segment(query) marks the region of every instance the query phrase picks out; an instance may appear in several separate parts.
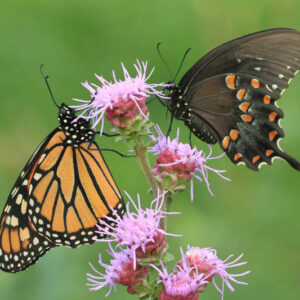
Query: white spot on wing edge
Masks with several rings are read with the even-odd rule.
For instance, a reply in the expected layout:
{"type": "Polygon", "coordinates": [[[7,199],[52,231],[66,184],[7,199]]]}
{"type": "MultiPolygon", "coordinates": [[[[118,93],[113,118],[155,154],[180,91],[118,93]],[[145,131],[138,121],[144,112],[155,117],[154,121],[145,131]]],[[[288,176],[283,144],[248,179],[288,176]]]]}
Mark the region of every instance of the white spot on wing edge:
{"type": "Polygon", "coordinates": [[[38,164],[42,164],[41,163],[44,159],[46,156],[46,154],[42,154],[38,163],[38,164]]]}
{"type": "Polygon", "coordinates": [[[13,215],[12,214],[11,220],[11,224],[13,227],[17,227],[19,225],[19,221],[17,217],[13,215]]]}
{"type": "Polygon", "coordinates": [[[15,187],[11,193],[11,196],[14,197],[15,196],[19,189],[18,187],[15,187]]]}
{"type": "Polygon", "coordinates": [[[33,177],[36,181],[40,179],[42,176],[43,175],[39,173],[35,173],[33,177]]]}
{"type": "Polygon", "coordinates": [[[21,206],[21,212],[23,215],[26,214],[27,210],[27,201],[23,200],[21,206]]]}
{"type": "Polygon", "coordinates": [[[19,194],[16,199],[16,204],[19,205],[21,204],[23,198],[22,194],[19,194]]]}
{"type": "Polygon", "coordinates": [[[267,83],[266,85],[265,85],[267,89],[271,92],[273,92],[273,91],[268,85],[267,83]]]}

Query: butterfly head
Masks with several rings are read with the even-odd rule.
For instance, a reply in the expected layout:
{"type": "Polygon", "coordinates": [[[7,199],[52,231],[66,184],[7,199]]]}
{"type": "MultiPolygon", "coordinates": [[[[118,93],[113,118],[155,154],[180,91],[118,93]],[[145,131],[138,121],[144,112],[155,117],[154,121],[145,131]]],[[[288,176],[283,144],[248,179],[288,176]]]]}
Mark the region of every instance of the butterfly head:
{"type": "Polygon", "coordinates": [[[94,130],[92,130],[89,122],[81,118],[76,117],[75,110],[63,103],[59,109],[59,114],[58,119],[60,123],[60,127],[59,128],[63,130],[67,137],[66,143],[71,144],[77,146],[82,143],[91,141],[95,135],[94,130]]]}
{"type": "Polygon", "coordinates": [[[173,114],[175,118],[181,119],[182,118],[186,119],[186,115],[188,112],[188,103],[187,103],[180,87],[172,81],[169,81],[167,87],[165,87],[165,94],[171,99],[167,100],[166,104],[171,113],[173,114]]]}
{"type": "Polygon", "coordinates": [[[73,120],[75,117],[75,111],[70,107],[63,103],[62,103],[60,107],[59,108],[59,117],[60,121],[64,119],[71,120],[73,120]]]}

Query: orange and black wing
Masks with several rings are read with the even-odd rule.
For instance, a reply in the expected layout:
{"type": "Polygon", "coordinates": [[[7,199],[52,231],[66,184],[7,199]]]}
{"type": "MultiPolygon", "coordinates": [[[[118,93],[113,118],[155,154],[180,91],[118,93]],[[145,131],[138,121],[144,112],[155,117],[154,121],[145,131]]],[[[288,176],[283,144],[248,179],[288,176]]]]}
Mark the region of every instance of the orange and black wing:
{"type": "Polygon", "coordinates": [[[122,197],[96,143],[91,144],[87,142],[77,145],[67,144],[65,132],[56,129],[38,149],[27,169],[23,179],[18,178],[1,219],[0,240],[1,246],[0,265],[3,270],[11,272],[19,271],[29,266],[49,248],[59,245],[64,245],[72,247],[77,247],[85,243],[93,243],[96,236],[95,229],[98,219],[113,215],[113,211],[121,216],[125,212],[122,197]],[[27,247],[13,247],[14,243],[22,243],[21,228],[28,228],[27,236],[29,242],[27,247]],[[21,260],[30,249],[34,260],[21,260]],[[12,213],[13,209],[18,222],[12,222],[12,213]],[[18,235],[12,233],[13,223],[18,231],[18,235]],[[12,257],[7,263],[5,257],[12,257]],[[14,188],[20,188],[16,193],[14,188]],[[9,216],[11,222],[6,222],[9,216]],[[15,256],[18,262],[13,261],[15,256]]]}
{"type": "Polygon", "coordinates": [[[37,233],[28,215],[28,207],[29,197],[32,190],[31,181],[37,165],[45,147],[54,135],[55,135],[56,131],[54,131],[42,142],[33,154],[23,169],[11,191],[1,216],[0,223],[0,268],[5,271],[10,272],[15,272],[23,270],[33,263],[48,250],[56,245],[37,233]]]}

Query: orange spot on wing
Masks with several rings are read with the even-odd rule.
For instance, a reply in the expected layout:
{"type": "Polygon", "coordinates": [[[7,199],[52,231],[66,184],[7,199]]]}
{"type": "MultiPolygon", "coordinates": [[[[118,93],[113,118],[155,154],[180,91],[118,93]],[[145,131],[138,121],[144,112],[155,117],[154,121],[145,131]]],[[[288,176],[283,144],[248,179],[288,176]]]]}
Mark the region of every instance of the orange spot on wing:
{"type": "Polygon", "coordinates": [[[234,161],[236,161],[242,157],[242,154],[240,153],[236,153],[234,156],[234,161]]]}
{"type": "MultiPolygon", "coordinates": [[[[122,198],[114,179],[113,179],[112,175],[101,154],[98,150],[97,148],[97,151],[92,151],[88,150],[88,143],[81,144],[85,149],[89,151],[101,167],[104,174],[107,179],[112,187],[113,187],[114,191],[120,199],[121,198],[122,198]]],[[[113,203],[109,204],[114,207],[113,203]]],[[[87,156],[85,153],[85,157],[87,156]]]]}
{"type": "Polygon", "coordinates": [[[50,140],[47,144],[45,148],[45,149],[49,149],[55,145],[60,144],[66,139],[66,135],[61,131],[60,131],[56,133],[50,140]]]}
{"type": "Polygon", "coordinates": [[[90,165],[91,160],[88,160],[88,164],[92,169],[92,173],[97,180],[98,186],[100,181],[100,188],[104,195],[109,197],[106,199],[101,199],[99,194],[95,186],[87,169],[86,165],[83,160],[78,149],[76,149],[76,156],[79,173],[80,180],[88,199],[95,214],[98,218],[102,218],[108,214],[108,210],[103,201],[109,201],[111,198],[118,202],[119,200],[113,192],[112,188],[108,189],[108,184],[106,180],[103,180],[103,174],[99,170],[99,168],[95,168],[90,165]],[[111,195],[107,195],[107,190],[110,191],[111,195]],[[99,175],[102,178],[98,178],[99,175]]]}
{"type": "Polygon", "coordinates": [[[68,146],[65,150],[64,154],[57,170],[57,174],[60,179],[61,186],[61,190],[64,196],[66,201],[69,203],[71,200],[72,194],[74,189],[75,179],[74,170],[73,151],[71,146],[68,146]]]}
{"type": "Polygon", "coordinates": [[[82,227],[74,210],[73,207],[70,207],[68,210],[66,217],[66,222],[67,232],[70,233],[78,232],[82,227]]]}
{"type": "Polygon", "coordinates": [[[52,224],[52,229],[55,231],[59,232],[63,232],[65,231],[64,216],[64,205],[61,196],[59,196],[57,200],[57,204],[56,204],[54,216],[52,224]]]}
{"type": "Polygon", "coordinates": [[[265,95],[263,99],[263,102],[266,104],[270,104],[271,100],[271,97],[269,95],[265,95]]]}
{"type": "Polygon", "coordinates": [[[41,180],[39,182],[35,188],[34,189],[33,194],[36,199],[39,203],[42,203],[42,201],[49,185],[53,177],[53,171],[51,171],[41,180]]]}
{"type": "Polygon", "coordinates": [[[235,89],[235,80],[236,76],[233,74],[229,75],[228,74],[225,78],[225,80],[227,87],[231,89],[235,89]]]}
{"type": "MultiPolygon", "coordinates": [[[[2,218],[0,226],[2,226],[6,218],[6,216],[2,216],[4,217],[2,218]]],[[[1,229],[2,229],[2,228],[1,227],[1,229]]]]}
{"type": "Polygon", "coordinates": [[[230,139],[229,136],[225,136],[222,142],[222,145],[225,150],[228,148],[230,139]]]}
{"type": "Polygon", "coordinates": [[[37,166],[40,158],[40,156],[39,156],[36,161],[29,175],[27,187],[28,192],[29,190],[29,189],[31,182],[32,179],[37,166]]]}
{"type": "Polygon", "coordinates": [[[29,239],[30,235],[29,230],[26,226],[25,228],[20,228],[20,237],[21,241],[23,241],[27,239],[29,239]]]}
{"type": "Polygon", "coordinates": [[[269,134],[269,138],[272,142],[276,136],[278,133],[278,132],[274,130],[275,131],[270,131],[269,134]]]}
{"type": "Polygon", "coordinates": [[[8,227],[6,227],[3,229],[1,243],[2,249],[5,251],[3,252],[10,253],[11,251],[11,249],[9,235],[9,231],[8,227]]]}
{"type": "Polygon", "coordinates": [[[41,210],[41,215],[45,217],[49,222],[51,221],[53,212],[53,207],[55,202],[56,194],[57,196],[58,185],[57,181],[54,181],[51,186],[43,203],[41,210]]]}
{"type": "Polygon", "coordinates": [[[269,149],[267,150],[266,151],[266,155],[267,157],[271,156],[274,152],[273,150],[269,149]]]}
{"type": "Polygon", "coordinates": [[[11,229],[10,235],[11,245],[12,246],[12,250],[16,253],[20,252],[21,247],[20,243],[19,230],[17,229],[11,229]]]}
{"type": "Polygon", "coordinates": [[[260,156],[258,155],[254,156],[252,159],[252,163],[255,164],[260,158],[260,156]]]}
{"type": "Polygon", "coordinates": [[[251,85],[255,88],[259,88],[260,87],[260,83],[259,80],[255,79],[252,79],[251,81],[251,85]]]}
{"type": "Polygon", "coordinates": [[[277,116],[277,113],[275,112],[271,112],[269,115],[269,120],[272,122],[274,122],[277,116]]]}
{"type": "Polygon", "coordinates": [[[81,220],[81,221],[86,229],[87,228],[94,227],[97,222],[97,220],[92,214],[86,203],[82,194],[80,190],[78,189],[77,189],[75,197],[75,206],[77,210],[81,220]]]}
{"type": "Polygon", "coordinates": [[[242,115],[241,116],[241,117],[243,121],[248,123],[252,122],[253,119],[252,116],[244,114],[242,115]]]}
{"type": "Polygon", "coordinates": [[[243,102],[243,103],[239,105],[240,110],[241,110],[246,113],[251,103],[249,102],[243,102]]]}
{"type": "Polygon", "coordinates": [[[246,92],[246,89],[242,88],[244,89],[241,89],[238,91],[236,96],[238,100],[242,100],[246,92]]]}
{"type": "Polygon", "coordinates": [[[23,249],[27,249],[30,243],[30,241],[28,238],[26,241],[25,239],[22,243],[22,247],[23,249]]]}
{"type": "Polygon", "coordinates": [[[234,141],[236,141],[238,139],[239,135],[239,131],[238,130],[234,130],[234,129],[230,131],[230,138],[234,141]]]}
{"type": "Polygon", "coordinates": [[[50,170],[57,162],[58,159],[60,155],[63,150],[63,146],[58,146],[54,148],[46,155],[46,156],[40,165],[40,169],[46,171],[50,170]]]}

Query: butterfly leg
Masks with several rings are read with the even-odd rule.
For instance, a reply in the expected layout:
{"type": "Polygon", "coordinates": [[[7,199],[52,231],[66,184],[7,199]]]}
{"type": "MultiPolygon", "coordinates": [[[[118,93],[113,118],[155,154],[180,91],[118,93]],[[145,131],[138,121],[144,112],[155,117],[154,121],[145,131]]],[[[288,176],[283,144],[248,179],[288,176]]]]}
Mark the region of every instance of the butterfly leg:
{"type": "MultiPolygon", "coordinates": [[[[102,132],[102,136],[103,135],[107,137],[115,137],[121,135],[119,134],[108,134],[104,132],[102,132]]],[[[95,132],[97,134],[101,132],[95,132]]]]}
{"type": "Polygon", "coordinates": [[[189,140],[190,146],[192,149],[192,132],[190,129],[189,134],[189,140]]]}
{"type": "Polygon", "coordinates": [[[162,99],[157,96],[153,97],[151,97],[146,103],[147,105],[151,103],[152,101],[153,103],[153,100],[157,98],[160,103],[164,106],[168,106],[168,103],[163,101],[162,99]]]}
{"type": "MultiPolygon", "coordinates": [[[[130,155],[124,154],[116,150],[107,148],[102,148],[99,150],[104,151],[110,151],[115,153],[121,156],[122,157],[128,158],[133,157],[135,157],[135,155],[130,155]]],[[[91,150],[93,150],[92,148],[91,150]]]]}
{"type": "Polygon", "coordinates": [[[173,119],[174,119],[174,115],[172,113],[171,118],[170,124],[166,135],[168,137],[171,131],[172,127],[173,119]]]}

